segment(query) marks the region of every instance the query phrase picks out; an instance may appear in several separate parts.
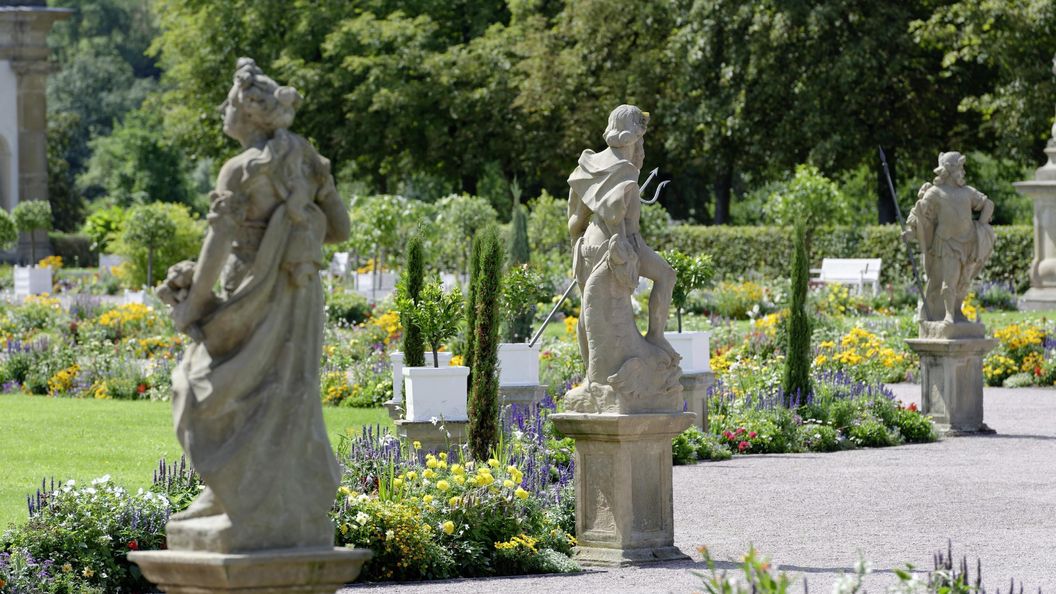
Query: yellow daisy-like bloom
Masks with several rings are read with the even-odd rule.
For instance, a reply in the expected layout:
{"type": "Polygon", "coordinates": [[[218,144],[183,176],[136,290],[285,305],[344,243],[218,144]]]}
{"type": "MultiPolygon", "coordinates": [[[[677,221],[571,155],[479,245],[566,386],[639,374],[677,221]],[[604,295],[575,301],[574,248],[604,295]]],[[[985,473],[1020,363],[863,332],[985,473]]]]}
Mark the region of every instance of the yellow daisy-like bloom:
{"type": "Polygon", "coordinates": [[[453,477],[453,479],[457,485],[463,485],[466,481],[465,477],[460,475],[457,475],[453,477]]]}
{"type": "Polygon", "coordinates": [[[394,478],[393,481],[393,487],[397,489],[401,488],[403,484],[403,479],[398,478],[394,478]]]}
{"type": "Polygon", "coordinates": [[[495,468],[499,467],[499,463],[496,459],[493,458],[489,459],[487,463],[490,467],[495,468]]]}
{"type": "Polygon", "coordinates": [[[437,467],[441,469],[447,469],[447,462],[442,460],[437,463],[437,467]]]}
{"type": "Polygon", "coordinates": [[[427,479],[430,479],[435,478],[436,474],[431,468],[427,468],[423,473],[423,477],[427,479]]]}
{"type": "Polygon", "coordinates": [[[416,479],[418,474],[414,471],[410,471],[406,473],[407,480],[412,480],[412,481],[416,479]]]}
{"type": "Polygon", "coordinates": [[[515,490],[514,494],[516,497],[523,500],[529,497],[529,492],[520,487],[515,490]]]}
{"type": "Polygon", "coordinates": [[[450,535],[454,533],[455,527],[452,521],[448,520],[448,521],[443,522],[442,527],[443,533],[450,535]]]}
{"type": "Polygon", "coordinates": [[[447,491],[450,487],[449,482],[445,480],[441,480],[436,483],[437,489],[442,492],[447,491]]]}
{"type": "Polygon", "coordinates": [[[426,464],[427,468],[432,469],[434,469],[438,467],[439,462],[435,458],[431,457],[427,459],[426,464]]]}
{"type": "Polygon", "coordinates": [[[94,574],[95,573],[91,568],[85,567],[82,571],[82,575],[87,578],[91,578],[94,574]]]}
{"type": "Polygon", "coordinates": [[[422,501],[427,504],[430,504],[434,499],[435,498],[431,495],[428,494],[423,496],[422,501]]]}
{"type": "Polygon", "coordinates": [[[412,444],[413,448],[417,450],[417,449],[421,449],[422,445],[420,441],[416,440],[412,442],[412,444]]]}
{"type": "Polygon", "coordinates": [[[446,461],[448,457],[448,454],[445,452],[441,452],[439,455],[439,459],[442,461],[446,461]]]}
{"type": "Polygon", "coordinates": [[[448,502],[451,507],[455,507],[458,505],[460,498],[457,496],[452,496],[449,500],[448,502]]]}
{"type": "Polygon", "coordinates": [[[450,469],[452,474],[457,475],[464,475],[465,471],[462,465],[458,464],[453,464],[450,469]]]}

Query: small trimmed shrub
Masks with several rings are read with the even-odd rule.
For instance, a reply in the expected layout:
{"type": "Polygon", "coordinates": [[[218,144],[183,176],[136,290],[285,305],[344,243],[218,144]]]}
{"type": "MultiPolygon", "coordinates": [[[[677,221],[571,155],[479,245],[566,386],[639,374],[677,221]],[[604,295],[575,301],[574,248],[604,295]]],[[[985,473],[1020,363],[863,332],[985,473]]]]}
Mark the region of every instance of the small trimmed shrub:
{"type": "Polygon", "coordinates": [[[366,298],[356,292],[338,290],[326,294],[325,310],[328,321],[341,327],[352,327],[363,323],[371,316],[371,307],[366,298]]]}

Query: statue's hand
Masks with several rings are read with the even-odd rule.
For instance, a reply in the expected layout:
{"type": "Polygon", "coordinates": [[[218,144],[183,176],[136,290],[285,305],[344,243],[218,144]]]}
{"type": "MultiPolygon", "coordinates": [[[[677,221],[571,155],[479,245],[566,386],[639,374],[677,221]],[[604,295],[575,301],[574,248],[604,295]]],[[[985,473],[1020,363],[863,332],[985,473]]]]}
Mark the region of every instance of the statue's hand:
{"type": "Polygon", "coordinates": [[[906,229],[901,234],[901,238],[905,241],[912,242],[916,240],[916,237],[912,230],[906,229]]]}
{"type": "Polygon", "coordinates": [[[189,328],[195,323],[200,320],[203,314],[201,307],[196,307],[189,298],[179,302],[172,307],[171,315],[174,325],[178,331],[186,333],[189,328]]]}

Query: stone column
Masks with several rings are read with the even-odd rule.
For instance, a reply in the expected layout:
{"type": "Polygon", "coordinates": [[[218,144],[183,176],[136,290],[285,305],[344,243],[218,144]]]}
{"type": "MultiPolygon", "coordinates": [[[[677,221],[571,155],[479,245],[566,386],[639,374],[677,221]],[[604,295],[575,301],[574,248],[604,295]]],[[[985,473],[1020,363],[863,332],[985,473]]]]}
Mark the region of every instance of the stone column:
{"type": "Polygon", "coordinates": [[[919,338],[906,340],[907,344],[921,357],[922,412],[932,417],[939,432],[947,436],[994,433],[984,422],[983,381],[982,365],[983,357],[998,344],[999,340],[986,338],[919,338]]]}
{"type": "Polygon", "coordinates": [[[674,544],[673,525],[672,464],[671,440],[694,422],[693,413],[654,413],[624,414],[562,413],[549,416],[557,430],[576,439],[575,466],[577,561],[584,565],[623,566],[660,561],[688,559],[674,544]]]}
{"type": "Polygon", "coordinates": [[[1045,310],[1056,309],[1056,162],[1056,140],[1050,140],[1045,152],[1048,156],[1048,162],[1036,171],[1034,180],[1019,182],[1013,184],[1019,192],[1031,198],[1034,204],[1033,224],[1034,228],[1034,254],[1030,271],[1031,288],[1020,299],[1020,309],[1031,310],[1045,310]]]}
{"type": "Polygon", "coordinates": [[[686,404],[686,411],[696,414],[696,424],[702,431],[707,432],[709,424],[708,420],[709,402],[709,389],[715,382],[715,377],[713,372],[709,370],[683,374],[680,379],[686,404]]]}
{"type": "MultiPolygon", "coordinates": [[[[48,74],[53,70],[46,41],[47,35],[56,21],[69,18],[73,11],[68,9],[49,8],[40,3],[25,2],[16,6],[0,6],[0,59],[9,60],[18,80],[17,96],[18,138],[18,180],[19,196],[13,197],[12,206],[23,200],[48,200],[46,87],[48,74]]],[[[37,233],[35,238],[37,255],[48,255],[49,244],[46,233],[37,233]]],[[[29,257],[31,237],[22,237],[18,247],[20,257],[29,257]]]]}

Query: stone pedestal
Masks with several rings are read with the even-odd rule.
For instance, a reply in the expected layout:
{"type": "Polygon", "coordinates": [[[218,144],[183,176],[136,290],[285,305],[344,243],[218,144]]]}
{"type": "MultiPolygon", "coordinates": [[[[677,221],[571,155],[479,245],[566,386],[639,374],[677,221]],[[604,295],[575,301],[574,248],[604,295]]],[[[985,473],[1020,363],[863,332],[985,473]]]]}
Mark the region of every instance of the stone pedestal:
{"type": "Polygon", "coordinates": [[[683,389],[682,393],[686,403],[686,411],[697,415],[696,424],[706,433],[708,429],[708,390],[715,382],[714,373],[710,371],[691,373],[683,373],[680,379],[683,389]]]}
{"type": "Polygon", "coordinates": [[[522,408],[528,408],[542,401],[545,396],[545,386],[539,385],[514,385],[512,386],[500,386],[500,404],[504,407],[515,405],[522,408]]]}
{"type": "Polygon", "coordinates": [[[1031,288],[1023,296],[1020,301],[1020,309],[1029,310],[1047,310],[1056,309],[1056,162],[1056,143],[1051,141],[1045,151],[1049,158],[1048,162],[1036,171],[1035,180],[1019,182],[1013,184],[1019,192],[1032,199],[1034,206],[1033,224],[1034,228],[1034,254],[1030,271],[1031,288]]]}
{"type": "Polygon", "coordinates": [[[984,383],[982,369],[983,357],[999,343],[996,339],[978,338],[923,338],[906,340],[908,346],[920,356],[921,366],[922,412],[932,417],[939,432],[946,435],[994,433],[983,421],[984,414],[983,391],[984,383]]]}
{"type": "Polygon", "coordinates": [[[367,549],[331,548],[327,549],[299,549],[260,551],[242,554],[225,554],[183,551],[137,551],[128,553],[128,559],[137,564],[146,578],[167,594],[332,594],[345,584],[354,581],[359,575],[363,565],[373,554],[367,549]]]}
{"type": "Polygon", "coordinates": [[[672,461],[671,440],[694,422],[695,416],[689,413],[617,414],[563,413],[550,416],[556,429],[576,440],[575,471],[577,548],[575,559],[583,565],[626,566],[659,561],[689,559],[674,545],[672,499],[672,461]]]}
{"type": "Polygon", "coordinates": [[[438,420],[435,425],[430,421],[411,421],[399,419],[395,421],[397,435],[403,441],[410,444],[416,441],[420,442],[422,451],[441,451],[445,452],[466,442],[468,426],[468,421],[450,421],[438,420]]]}

